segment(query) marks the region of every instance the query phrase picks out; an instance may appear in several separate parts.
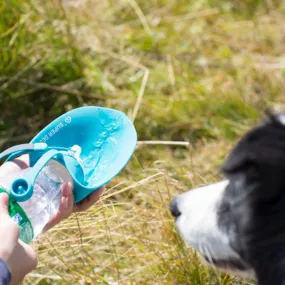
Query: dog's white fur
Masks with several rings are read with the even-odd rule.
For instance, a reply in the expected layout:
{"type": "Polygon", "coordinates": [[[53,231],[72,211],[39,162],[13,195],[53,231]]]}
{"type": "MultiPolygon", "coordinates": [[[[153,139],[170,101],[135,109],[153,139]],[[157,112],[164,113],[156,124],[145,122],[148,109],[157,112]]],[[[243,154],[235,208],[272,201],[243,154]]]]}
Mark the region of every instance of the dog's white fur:
{"type": "Polygon", "coordinates": [[[217,224],[217,215],[216,206],[223,194],[225,188],[228,182],[226,180],[218,183],[191,190],[181,195],[177,196],[176,201],[181,214],[176,220],[176,224],[178,229],[186,243],[191,244],[192,247],[207,255],[208,245],[215,249],[215,255],[219,255],[221,257],[228,258],[228,255],[234,255],[229,246],[229,238],[219,230],[217,224]]]}
{"type": "MultiPolygon", "coordinates": [[[[220,230],[218,226],[217,210],[227,185],[229,181],[225,180],[223,181],[194,189],[177,196],[176,199],[177,206],[181,214],[176,220],[176,224],[177,228],[185,242],[198,251],[211,262],[212,258],[219,260],[225,260],[238,259],[239,257],[233,250],[229,244],[230,232],[227,235],[220,230]]],[[[253,271],[239,271],[236,269],[227,266],[225,267],[219,267],[220,270],[230,272],[248,277],[249,276],[253,277],[253,271]]]]}

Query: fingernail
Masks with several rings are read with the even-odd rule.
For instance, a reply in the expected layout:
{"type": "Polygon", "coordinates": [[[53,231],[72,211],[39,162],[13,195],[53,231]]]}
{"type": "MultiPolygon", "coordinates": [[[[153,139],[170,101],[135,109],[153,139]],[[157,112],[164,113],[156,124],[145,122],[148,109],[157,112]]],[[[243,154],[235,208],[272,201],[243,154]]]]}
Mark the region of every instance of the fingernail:
{"type": "Polygon", "coordinates": [[[62,202],[64,207],[64,209],[68,209],[68,199],[69,198],[66,197],[62,198],[62,202]]]}
{"type": "Polygon", "coordinates": [[[68,182],[68,184],[67,184],[69,189],[73,189],[73,183],[72,182],[68,182]]]}
{"type": "Polygon", "coordinates": [[[65,193],[65,195],[63,196],[68,197],[72,195],[73,184],[70,182],[68,182],[65,187],[64,189],[65,189],[64,195],[65,193]]]}

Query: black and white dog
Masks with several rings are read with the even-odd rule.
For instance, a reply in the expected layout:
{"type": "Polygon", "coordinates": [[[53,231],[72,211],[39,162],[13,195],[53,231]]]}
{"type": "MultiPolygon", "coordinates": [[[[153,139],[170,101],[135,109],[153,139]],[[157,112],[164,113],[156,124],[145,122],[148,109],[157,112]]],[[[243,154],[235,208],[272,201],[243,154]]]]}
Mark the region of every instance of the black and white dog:
{"type": "Polygon", "coordinates": [[[272,115],[261,125],[251,131],[241,139],[228,158],[222,169],[226,179],[221,182],[192,190],[178,196],[171,202],[170,209],[176,220],[176,225],[185,242],[198,250],[207,262],[224,270],[255,277],[260,285],[280,285],[285,284],[285,114],[272,115]]]}

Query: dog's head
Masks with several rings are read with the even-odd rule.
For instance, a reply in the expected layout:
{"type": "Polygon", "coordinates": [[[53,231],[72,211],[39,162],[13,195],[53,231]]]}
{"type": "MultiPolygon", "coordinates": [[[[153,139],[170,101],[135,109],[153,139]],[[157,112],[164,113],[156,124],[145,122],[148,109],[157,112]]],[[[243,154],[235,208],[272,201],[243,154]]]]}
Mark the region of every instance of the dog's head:
{"type": "Polygon", "coordinates": [[[239,142],[230,155],[222,169],[226,179],[222,182],[195,189],[178,196],[171,203],[170,208],[172,213],[175,217],[178,230],[186,242],[199,251],[206,261],[224,270],[257,277],[259,284],[267,284],[276,285],[285,283],[285,152],[285,114],[271,116],[261,125],[250,132],[239,142]]]}

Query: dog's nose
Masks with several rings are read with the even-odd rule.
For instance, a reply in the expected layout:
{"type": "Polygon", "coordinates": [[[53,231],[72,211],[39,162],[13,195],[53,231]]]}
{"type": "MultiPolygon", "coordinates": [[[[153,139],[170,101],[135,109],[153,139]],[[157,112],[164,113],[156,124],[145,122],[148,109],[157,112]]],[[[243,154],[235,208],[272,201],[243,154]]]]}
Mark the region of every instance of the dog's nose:
{"type": "Polygon", "coordinates": [[[175,198],[174,198],[171,202],[169,207],[172,214],[175,218],[178,218],[181,214],[180,210],[179,210],[177,201],[177,197],[175,198]]]}

